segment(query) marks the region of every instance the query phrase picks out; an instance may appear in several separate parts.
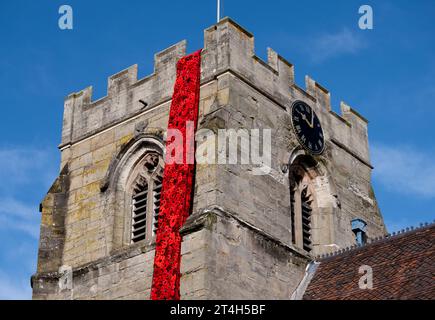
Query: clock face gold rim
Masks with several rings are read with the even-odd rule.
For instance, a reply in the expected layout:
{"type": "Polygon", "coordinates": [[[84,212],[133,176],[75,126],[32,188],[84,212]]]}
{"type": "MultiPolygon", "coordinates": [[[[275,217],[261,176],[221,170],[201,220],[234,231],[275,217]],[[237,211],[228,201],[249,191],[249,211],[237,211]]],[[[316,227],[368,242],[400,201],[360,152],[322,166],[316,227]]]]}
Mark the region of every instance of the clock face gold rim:
{"type": "Polygon", "coordinates": [[[313,109],[305,102],[298,100],[293,103],[290,112],[292,127],[292,129],[297,138],[300,145],[312,155],[321,155],[324,151],[325,147],[323,129],[319,119],[313,109]]]}

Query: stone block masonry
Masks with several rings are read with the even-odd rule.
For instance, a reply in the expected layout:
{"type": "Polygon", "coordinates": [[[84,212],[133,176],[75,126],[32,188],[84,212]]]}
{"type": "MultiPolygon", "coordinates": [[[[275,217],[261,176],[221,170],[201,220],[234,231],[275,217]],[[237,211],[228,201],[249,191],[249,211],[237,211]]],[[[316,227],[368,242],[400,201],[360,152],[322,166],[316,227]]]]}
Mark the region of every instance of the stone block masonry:
{"type": "MultiPolygon", "coordinates": [[[[295,83],[294,66],[273,50],[268,48],[268,62],[263,61],[254,54],[254,36],[227,17],[204,31],[204,47],[201,53],[201,78],[198,129],[272,129],[271,170],[267,175],[259,176],[252,175],[253,166],[229,164],[217,165],[197,165],[196,170],[192,213],[181,230],[182,239],[180,299],[289,299],[302,278],[307,264],[315,256],[329,252],[336,246],[343,248],[355,244],[350,222],[357,217],[367,222],[367,237],[372,238],[385,234],[385,228],[371,184],[371,171],[366,119],[344,102],[340,115],[331,110],[329,90],[307,76],[304,90],[295,83]],[[307,169],[313,194],[311,226],[313,250],[307,253],[293,242],[291,210],[289,167],[311,157],[315,164],[307,169]],[[312,107],[320,119],[325,135],[325,153],[313,158],[301,148],[292,130],[289,110],[296,100],[302,100],[312,107]]],[[[131,219],[128,191],[129,174],[149,151],[164,156],[165,137],[178,60],[186,55],[186,42],[182,41],[155,55],[154,73],[142,79],[137,79],[137,65],[109,77],[107,95],[94,102],[92,98],[92,86],[65,98],[61,146],[61,171],[41,205],[41,232],[38,256],[38,267],[32,281],[34,299],[149,299],[152,280],[155,236],[134,244],[129,239],[131,219]],[[61,266],[70,266],[72,270],[72,288],[59,287],[61,266]]]]}

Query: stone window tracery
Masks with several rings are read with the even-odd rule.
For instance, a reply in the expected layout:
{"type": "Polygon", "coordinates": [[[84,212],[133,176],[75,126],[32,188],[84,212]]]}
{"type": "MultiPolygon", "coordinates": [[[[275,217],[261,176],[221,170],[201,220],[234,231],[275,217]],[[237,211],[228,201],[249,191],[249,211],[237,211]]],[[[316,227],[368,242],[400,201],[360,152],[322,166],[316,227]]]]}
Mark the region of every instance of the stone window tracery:
{"type": "Polygon", "coordinates": [[[130,243],[136,243],[142,241],[152,242],[154,238],[158,227],[158,217],[160,209],[160,203],[163,175],[163,167],[161,163],[161,158],[157,153],[149,152],[143,158],[136,166],[132,172],[129,184],[129,188],[127,188],[127,196],[130,200],[129,233],[130,243]]]}

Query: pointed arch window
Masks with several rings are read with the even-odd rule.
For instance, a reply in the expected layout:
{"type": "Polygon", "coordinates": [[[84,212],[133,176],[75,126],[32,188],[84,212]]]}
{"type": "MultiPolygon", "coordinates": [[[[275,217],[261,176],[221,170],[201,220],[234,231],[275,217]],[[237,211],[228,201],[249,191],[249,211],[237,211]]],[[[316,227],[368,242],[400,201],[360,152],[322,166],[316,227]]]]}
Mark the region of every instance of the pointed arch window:
{"type": "Polygon", "coordinates": [[[313,169],[316,165],[314,161],[308,157],[302,156],[290,166],[289,174],[290,184],[290,203],[291,235],[293,244],[307,252],[312,252],[314,244],[313,235],[313,223],[314,201],[315,203],[313,182],[314,176],[313,169]]]}
{"type": "Polygon", "coordinates": [[[308,154],[303,150],[296,148],[292,152],[289,162],[288,173],[290,193],[290,216],[289,227],[291,235],[291,243],[296,247],[301,249],[307,253],[314,255],[322,254],[330,252],[331,245],[336,242],[334,230],[335,228],[334,224],[337,214],[341,208],[337,199],[337,191],[334,182],[325,162],[320,158],[318,159],[308,154]]]}
{"type": "Polygon", "coordinates": [[[131,214],[130,215],[130,243],[135,243],[143,241],[152,242],[157,231],[163,178],[163,165],[161,157],[157,154],[153,153],[147,153],[133,171],[132,176],[131,185],[129,189],[131,214]]]}
{"type": "Polygon", "coordinates": [[[108,221],[106,228],[110,236],[107,243],[108,249],[111,252],[136,243],[140,243],[144,245],[151,245],[155,240],[155,236],[158,226],[162,181],[164,166],[164,150],[163,131],[153,130],[147,133],[145,128],[143,132],[135,132],[135,137],[121,146],[117,154],[113,157],[106,174],[100,185],[108,221]]]}

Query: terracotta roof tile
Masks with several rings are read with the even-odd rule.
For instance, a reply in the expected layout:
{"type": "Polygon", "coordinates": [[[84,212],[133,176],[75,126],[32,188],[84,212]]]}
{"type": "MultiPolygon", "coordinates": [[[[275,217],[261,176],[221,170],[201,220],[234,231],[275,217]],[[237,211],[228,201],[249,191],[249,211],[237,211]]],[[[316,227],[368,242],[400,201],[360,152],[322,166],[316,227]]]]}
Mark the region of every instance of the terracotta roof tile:
{"type": "Polygon", "coordinates": [[[346,251],[320,260],[320,264],[304,295],[304,300],[317,299],[315,300],[342,299],[375,300],[382,299],[435,299],[435,268],[434,259],[435,223],[418,229],[385,238],[355,249],[346,251]],[[371,266],[373,273],[373,289],[359,289],[359,280],[364,275],[359,273],[359,268],[363,265],[371,266]]]}

